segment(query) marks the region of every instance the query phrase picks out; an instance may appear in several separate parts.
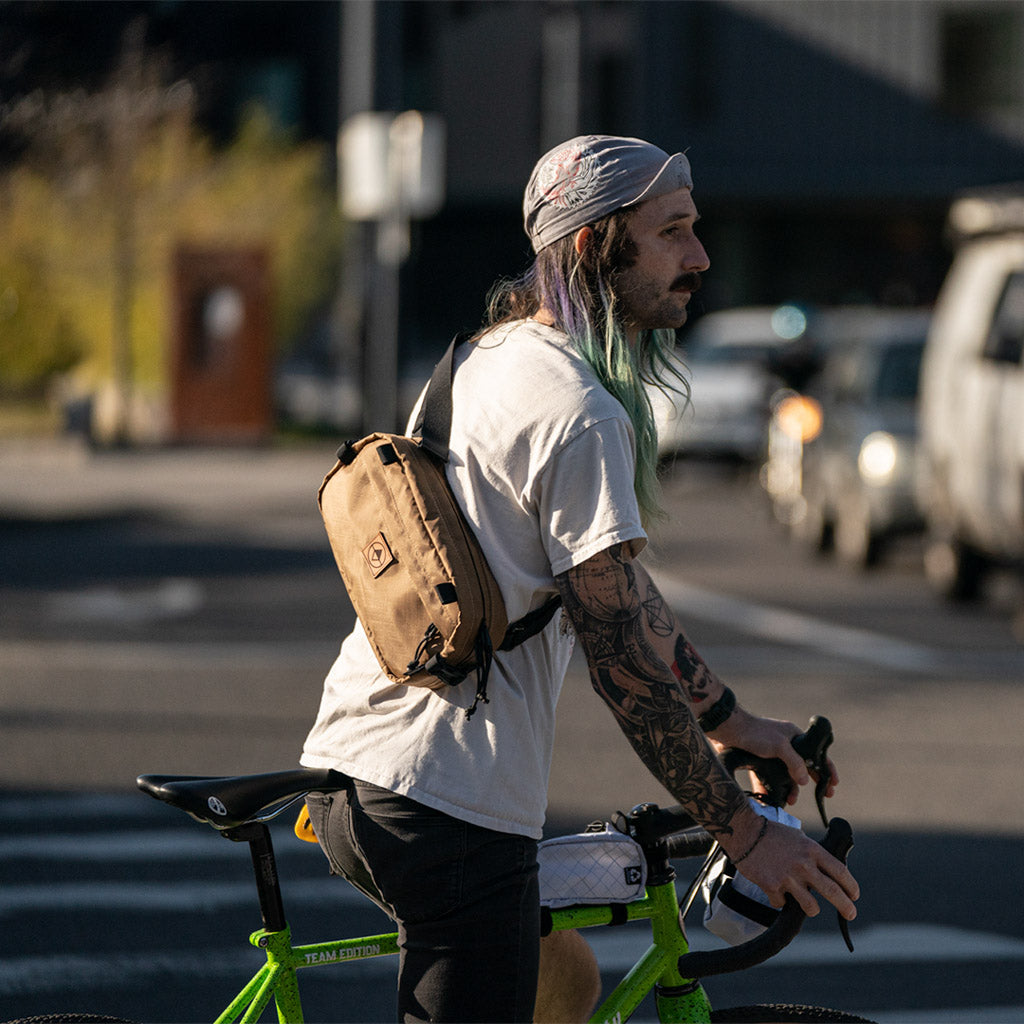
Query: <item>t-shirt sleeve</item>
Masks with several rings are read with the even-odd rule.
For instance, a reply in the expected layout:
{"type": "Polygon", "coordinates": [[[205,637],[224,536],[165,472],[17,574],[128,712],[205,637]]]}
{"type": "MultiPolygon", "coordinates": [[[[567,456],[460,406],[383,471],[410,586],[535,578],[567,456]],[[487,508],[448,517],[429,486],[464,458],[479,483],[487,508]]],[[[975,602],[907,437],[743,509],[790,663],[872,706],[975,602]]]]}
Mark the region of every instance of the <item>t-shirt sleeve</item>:
{"type": "Polygon", "coordinates": [[[641,523],[633,482],[634,453],[628,425],[620,419],[606,419],[587,427],[556,454],[544,472],[539,500],[542,535],[553,575],[557,576],[616,543],[630,543],[634,557],[645,547],[647,537],[641,523]]]}

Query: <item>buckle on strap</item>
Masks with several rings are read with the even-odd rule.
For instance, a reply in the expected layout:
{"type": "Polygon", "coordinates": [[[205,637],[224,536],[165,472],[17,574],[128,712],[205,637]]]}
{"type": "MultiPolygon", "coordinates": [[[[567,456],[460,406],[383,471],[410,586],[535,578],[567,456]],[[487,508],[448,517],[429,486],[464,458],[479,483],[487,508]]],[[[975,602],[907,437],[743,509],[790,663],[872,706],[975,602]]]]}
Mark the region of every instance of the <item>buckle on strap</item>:
{"type": "Polygon", "coordinates": [[[461,683],[468,674],[468,670],[461,669],[448,663],[436,654],[421,667],[423,671],[436,677],[448,685],[455,686],[461,683]]]}

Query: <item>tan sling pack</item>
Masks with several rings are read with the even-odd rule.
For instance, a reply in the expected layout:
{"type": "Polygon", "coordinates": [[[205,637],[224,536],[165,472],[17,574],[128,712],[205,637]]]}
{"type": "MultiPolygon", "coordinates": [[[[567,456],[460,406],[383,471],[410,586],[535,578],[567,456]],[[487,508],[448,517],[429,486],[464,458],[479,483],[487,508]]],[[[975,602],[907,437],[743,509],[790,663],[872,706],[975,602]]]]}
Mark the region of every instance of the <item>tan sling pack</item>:
{"type": "Polygon", "coordinates": [[[383,671],[394,682],[435,689],[458,684],[474,671],[477,679],[476,699],[466,713],[471,716],[479,701],[487,702],[486,683],[494,651],[509,650],[540,631],[550,620],[560,602],[557,596],[513,624],[508,623],[502,596],[485,558],[450,489],[445,472],[451,423],[451,385],[454,348],[465,339],[457,336],[433,372],[413,437],[379,432],[346,444],[338,451],[338,461],[320,486],[318,501],[334,556],[350,599],[383,671]]]}

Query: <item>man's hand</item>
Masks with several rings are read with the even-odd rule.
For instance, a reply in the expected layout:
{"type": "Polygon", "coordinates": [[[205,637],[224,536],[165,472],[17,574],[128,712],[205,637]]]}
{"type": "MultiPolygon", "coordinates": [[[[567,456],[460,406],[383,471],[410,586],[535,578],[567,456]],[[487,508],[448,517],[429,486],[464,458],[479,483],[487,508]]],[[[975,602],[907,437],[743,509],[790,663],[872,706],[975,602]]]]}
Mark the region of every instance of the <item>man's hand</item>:
{"type": "Polygon", "coordinates": [[[816,916],[820,909],[813,893],[817,893],[833,905],[845,920],[852,920],[857,916],[854,901],[859,898],[859,886],[848,868],[800,830],[764,819],[748,806],[749,820],[734,824],[733,834],[720,842],[742,874],[765,892],[772,906],[782,908],[786,894],[791,894],[809,918],[816,916]]]}
{"type": "MultiPolygon", "coordinates": [[[[797,787],[805,786],[812,778],[801,756],[794,750],[791,740],[802,731],[792,722],[754,716],[741,707],[737,707],[723,725],[707,735],[717,753],[721,754],[726,748],[737,748],[765,758],[776,758],[783,761],[797,787]]],[[[830,776],[825,796],[832,797],[839,780],[835,766],[830,759],[827,764],[830,776]]],[[[795,787],[788,799],[789,804],[795,803],[799,794],[795,787]]],[[[762,789],[752,775],[752,787],[756,792],[762,789]]]]}

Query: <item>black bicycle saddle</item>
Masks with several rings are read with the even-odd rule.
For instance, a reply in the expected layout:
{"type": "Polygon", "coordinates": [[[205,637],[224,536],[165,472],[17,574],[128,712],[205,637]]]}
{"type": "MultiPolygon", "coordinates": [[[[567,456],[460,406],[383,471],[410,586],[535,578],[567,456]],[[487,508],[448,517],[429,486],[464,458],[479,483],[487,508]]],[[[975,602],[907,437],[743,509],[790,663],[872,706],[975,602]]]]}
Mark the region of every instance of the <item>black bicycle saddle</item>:
{"type": "Polygon", "coordinates": [[[311,791],[332,792],[346,788],[350,780],[342,773],[329,769],[298,768],[289,770],[233,777],[212,777],[145,774],[137,777],[137,786],[144,792],[187,813],[194,818],[222,831],[233,828],[262,815],[277,805],[283,805],[311,791]]]}

